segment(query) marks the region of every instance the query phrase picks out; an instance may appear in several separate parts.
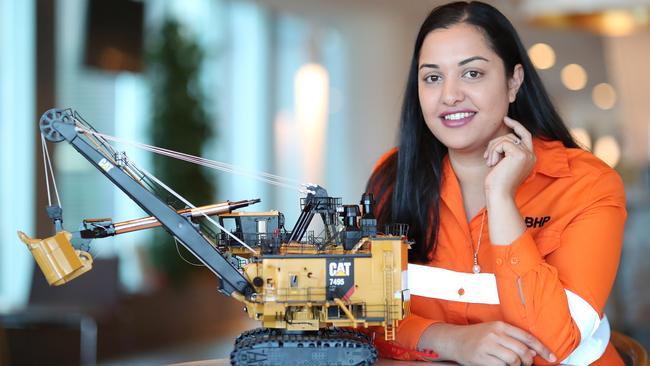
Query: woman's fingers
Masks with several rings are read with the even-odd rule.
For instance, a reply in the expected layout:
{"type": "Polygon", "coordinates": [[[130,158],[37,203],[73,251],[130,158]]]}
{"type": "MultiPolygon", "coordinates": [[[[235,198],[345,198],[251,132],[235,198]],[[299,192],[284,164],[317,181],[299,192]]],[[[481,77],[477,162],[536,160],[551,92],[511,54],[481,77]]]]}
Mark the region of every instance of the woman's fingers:
{"type": "Polygon", "coordinates": [[[515,120],[506,116],[504,118],[504,122],[508,127],[512,128],[515,134],[520,138],[522,143],[526,146],[527,149],[531,151],[533,150],[532,135],[522,124],[515,120]]]}
{"type": "Polygon", "coordinates": [[[515,142],[517,140],[521,141],[518,137],[518,136],[513,133],[509,133],[509,134],[504,135],[493,139],[489,141],[488,145],[484,154],[484,158],[486,158],[488,154],[488,153],[495,145],[497,143],[505,139],[507,139],[511,141],[511,142],[515,142]]]}
{"type": "Polygon", "coordinates": [[[514,134],[510,133],[496,138],[490,141],[486,150],[484,157],[488,166],[493,166],[497,164],[504,156],[507,151],[515,151],[512,149],[519,148],[523,144],[522,140],[514,134]]]}
{"type": "Polygon", "coordinates": [[[465,326],[455,326],[451,334],[453,354],[450,358],[464,365],[480,366],[491,365],[520,365],[529,366],[533,364],[535,356],[539,355],[551,362],[555,362],[555,356],[535,337],[525,331],[501,321],[495,321],[465,326]]]}
{"type": "MultiPolygon", "coordinates": [[[[510,349],[499,344],[497,344],[490,348],[490,349],[487,353],[489,356],[493,356],[504,364],[510,366],[518,366],[522,365],[522,361],[518,354],[510,349]]],[[[497,365],[501,363],[496,362],[497,365]]]]}
{"type": "Polygon", "coordinates": [[[533,358],[535,357],[536,353],[527,345],[512,337],[503,337],[498,340],[500,344],[513,352],[518,356],[521,361],[521,365],[529,366],[533,364],[533,358]]]}
{"type": "Polygon", "coordinates": [[[495,159],[494,152],[494,147],[496,143],[497,142],[502,140],[504,136],[501,136],[496,138],[489,141],[488,146],[484,154],[484,158],[486,158],[486,162],[489,167],[492,163],[495,159]]]}
{"type": "Polygon", "coordinates": [[[508,335],[521,342],[531,349],[535,351],[539,355],[545,359],[551,362],[555,362],[557,358],[554,354],[535,337],[519,328],[510,325],[506,325],[505,332],[508,335]]]}

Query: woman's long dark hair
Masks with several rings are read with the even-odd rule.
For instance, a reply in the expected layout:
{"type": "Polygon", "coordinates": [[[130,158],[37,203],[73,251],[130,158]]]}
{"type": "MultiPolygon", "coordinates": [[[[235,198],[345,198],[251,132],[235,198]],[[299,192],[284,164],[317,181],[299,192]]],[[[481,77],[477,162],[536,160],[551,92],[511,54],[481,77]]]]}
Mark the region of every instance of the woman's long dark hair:
{"type": "Polygon", "coordinates": [[[524,72],[524,80],[513,103],[509,105],[508,116],[522,123],[532,135],[548,140],[559,140],[567,147],[578,147],[550,100],[542,83],[532,64],[518,35],[509,20],[495,8],[482,2],[455,2],[435,8],[422,24],[417,37],[411,61],[401,114],[401,124],[398,151],[383,162],[376,170],[368,183],[368,191],[374,192],[379,205],[377,215],[380,224],[389,222],[410,224],[409,237],[417,242],[409,253],[409,259],[414,262],[429,262],[435,250],[439,223],[440,190],[442,177],[442,163],[448,149],[431,133],[424,120],[418,95],[418,62],[424,39],[431,31],[461,23],[474,25],[483,32],[491,47],[504,63],[507,79],[512,78],[515,65],[521,64],[524,72]]]}

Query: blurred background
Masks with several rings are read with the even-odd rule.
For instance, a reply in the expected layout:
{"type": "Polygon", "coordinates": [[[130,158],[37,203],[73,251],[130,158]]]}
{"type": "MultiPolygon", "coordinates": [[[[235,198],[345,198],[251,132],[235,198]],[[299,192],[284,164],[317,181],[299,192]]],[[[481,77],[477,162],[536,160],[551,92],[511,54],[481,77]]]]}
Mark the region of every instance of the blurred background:
{"type": "MultiPolygon", "coordinates": [[[[93,271],[63,288],[50,289],[28,251],[16,236],[17,229],[39,239],[55,233],[44,209],[47,204],[46,181],[37,122],[43,112],[54,107],[73,108],[101,132],[127,140],[147,143],[301,181],[319,183],[346,203],[358,202],[375,159],[396,143],[398,118],[408,65],[419,24],[439,1],[347,0],[111,0],[0,0],[0,364],[59,364],[144,365],[227,357],[237,333],[256,326],[245,314],[240,303],[217,293],[217,280],[208,270],[188,264],[162,230],[156,229],[93,241],[90,252],[97,258],[93,271]]],[[[491,2],[512,20],[562,116],[580,142],[619,172],[626,184],[628,217],[619,275],[606,310],[613,327],[636,338],[650,348],[650,268],[645,265],[650,253],[650,75],[650,0],[510,0],[491,2]]],[[[252,210],[278,209],[285,214],[289,227],[298,216],[300,196],[295,192],[236,175],[173,164],[130,146],[117,144],[131,159],[150,170],[195,204],[262,198],[252,210]]],[[[74,231],[83,219],[109,217],[117,221],[147,216],[66,143],[49,146],[66,228],[74,231]]]]}

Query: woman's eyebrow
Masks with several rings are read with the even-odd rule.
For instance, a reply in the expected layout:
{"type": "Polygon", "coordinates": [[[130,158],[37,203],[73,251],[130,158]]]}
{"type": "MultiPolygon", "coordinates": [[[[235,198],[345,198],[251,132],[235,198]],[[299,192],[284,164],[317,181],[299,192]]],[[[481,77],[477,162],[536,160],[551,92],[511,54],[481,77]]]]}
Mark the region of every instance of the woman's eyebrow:
{"type": "Polygon", "coordinates": [[[422,64],[419,68],[420,70],[424,68],[432,68],[437,69],[440,67],[436,64],[422,64]]]}
{"type": "Polygon", "coordinates": [[[475,56],[468,58],[459,62],[458,65],[461,66],[462,66],[470,62],[477,60],[482,60],[486,62],[488,62],[488,59],[485,58],[480,56],[475,56]]]}
{"type": "MultiPolygon", "coordinates": [[[[479,56],[474,56],[469,58],[468,58],[459,62],[457,66],[462,66],[473,61],[477,60],[481,60],[487,62],[489,62],[489,60],[483,57],[479,56]]],[[[419,69],[428,68],[432,68],[437,69],[441,68],[436,64],[423,64],[421,65],[420,65],[419,69]]]]}

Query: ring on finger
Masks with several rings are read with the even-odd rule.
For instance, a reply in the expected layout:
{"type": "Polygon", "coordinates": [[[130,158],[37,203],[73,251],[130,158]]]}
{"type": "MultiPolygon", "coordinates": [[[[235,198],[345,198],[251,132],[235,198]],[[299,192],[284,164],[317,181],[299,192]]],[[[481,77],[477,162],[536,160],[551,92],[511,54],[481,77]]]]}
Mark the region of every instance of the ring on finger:
{"type": "Polygon", "coordinates": [[[521,142],[521,140],[517,138],[516,138],[512,141],[515,145],[519,145],[521,142]]]}

